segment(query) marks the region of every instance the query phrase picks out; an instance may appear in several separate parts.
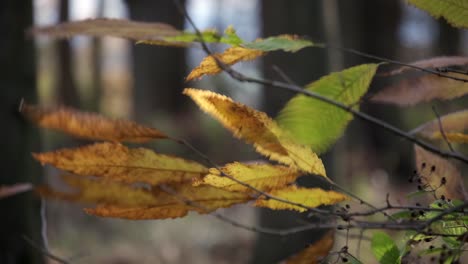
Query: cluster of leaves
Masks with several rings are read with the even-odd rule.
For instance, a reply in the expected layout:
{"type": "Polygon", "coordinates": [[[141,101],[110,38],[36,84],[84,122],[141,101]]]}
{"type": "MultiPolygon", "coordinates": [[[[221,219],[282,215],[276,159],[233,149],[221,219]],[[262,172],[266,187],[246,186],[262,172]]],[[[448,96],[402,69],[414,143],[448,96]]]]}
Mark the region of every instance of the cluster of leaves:
{"type": "MultiPolygon", "coordinates": [[[[275,210],[294,210],[302,212],[324,205],[333,205],[349,198],[344,194],[331,190],[297,187],[294,183],[300,177],[319,176],[332,184],[318,155],[334,144],[353,117],[351,113],[322,100],[299,94],[290,100],[274,120],[264,113],[210,91],[188,88],[183,91],[204,111],[218,121],[238,138],[254,146],[257,152],[280,164],[247,164],[235,162],[219,167],[212,163],[204,165],[195,161],[159,153],[147,148],[129,148],[121,142],[141,143],[161,139],[172,140],[192,148],[187,142],[173,138],[156,129],[124,120],[112,120],[99,115],[62,107],[46,108],[23,104],[20,110],[27,118],[44,128],[56,129],[80,138],[104,141],[76,148],[69,148],[32,155],[39,161],[67,172],[61,179],[74,190],[62,191],[49,185],[36,188],[42,195],[69,201],[91,203],[96,206],[84,209],[87,213],[100,216],[133,219],[160,219],[182,217],[191,211],[210,213],[217,209],[250,202],[253,206],[266,207],[275,210]]],[[[57,37],[68,37],[80,34],[127,38],[139,43],[185,47],[198,43],[221,43],[229,46],[221,54],[210,54],[186,77],[187,81],[219,73],[236,63],[255,59],[274,51],[294,52],[307,47],[322,47],[326,45],[291,35],[274,36],[249,42],[241,39],[231,26],[222,35],[212,30],[194,33],[184,32],[166,24],[137,22],[113,19],[93,19],[63,23],[55,26],[31,29],[32,34],[45,34],[57,37]]],[[[419,253],[426,254],[438,253],[444,261],[457,260],[461,255],[467,232],[464,211],[458,211],[459,201],[467,199],[459,171],[450,162],[415,145],[415,156],[418,164],[429,164],[417,172],[418,193],[432,193],[436,201],[429,206],[435,210],[424,211],[420,214],[403,210],[393,216],[406,223],[412,221],[428,223],[424,228],[407,232],[401,250],[385,233],[374,233],[372,248],[380,263],[399,263],[420,241],[442,239],[444,243],[419,253]]],[[[435,100],[448,100],[468,94],[468,82],[459,81],[467,75],[450,71],[444,77],[428,73],[386,88],[372,96],[372,101],[404,105],[410,105],[435,100]]],[[[307,85],[304,90],[357,110],[380,65],[375,63],[355,66],[323,77],[307,85]]],[[[417,137],[451,144],[468,143],[467,126],[468,112],[464,110],[438,118],[413,130],[411,134],[417,137]]],[[[468,61],[467,57],[440,57],[413,63],[382,75],[392,76],[423,68],[438,71],[466,66],[468,61]]],[[[329,232],[317,243],[290,259],[288,263],[314,263],[327,256],[333,245],[334,232],[329,232]]],[[[437,16],[441,15],[457,26],[467,27],[466,16],[453,16],[453,9],[432,8],[437,4],[426,6],[430,1],[411,1],[412,4],[427,10],[437,16]]],[[[360,262],[343,250],[343,261],[360,262]]],[[[346,216],[345,222],[353,220],[346,216]]]]}

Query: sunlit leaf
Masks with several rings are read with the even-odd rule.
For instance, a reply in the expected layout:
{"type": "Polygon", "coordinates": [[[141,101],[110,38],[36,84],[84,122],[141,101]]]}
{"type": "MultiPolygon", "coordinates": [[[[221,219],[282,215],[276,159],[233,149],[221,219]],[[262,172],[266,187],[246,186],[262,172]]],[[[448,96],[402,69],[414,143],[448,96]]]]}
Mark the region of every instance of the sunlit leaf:
{"type": "Polygon", "coordinates": [[[424,124],[411,131],[411,134],[416,134],[430,139],[437,138],[441,131],[440,130],[439,119],[445,133],[452,133],[463,132],[468,130],[468,110],[463,110],[461,111],[455,112],[442,116],[424,124]]]}
{"type": "Polygon", "coordinates": [[[468,142],[468,134],[458,133],[444,133],[445,135],[445,139],[443,136],[441,132],[437,132],[434,134],[434,138],[439,139],[446,140],[451,143],[463,143],[467,144],[468,142]]]}
{"type": "MultiPolygon", "coordinates": [[[[397,84],[386,87],[373,96],[371,100],[375,102],[382,103],[395,104],[401,106],[413,105],[425,102],[429,102],[435,99],[446,100],[457,98],[467,94],[468,92],[468,82],[463,82],[443,77],[441,77],[431,74],[427,74],[419,77],[409,79],[405,79],[397,83],[397,84]]],[[[446,75],[457,77],[462,77],[467,75],[455,73],[446,73],[446,75]]]]}
{"type": "Polygon", "coordinates": [[[33,187],[31,183],[15,183],[17,184],[7,185],[0,185],[0,200],[5,198],[31,190],[33,187]]]}
{"type": "Polygon", "coordinates": [[[202,110],[208,113],[236,136],[255,146],[256,151],[274,160],[298,168],[303,171],[324,176],[326,175],[322,161],[307,147],[298,144],[284,131],[279,128],[277,124],[264,113],[233,101],[228,97],[208,91],[187,88],[184,93],[192,98],[202,110]]]}
{"type": "Polygon", "coordinates": [[[162,191],[155,193],[156,204],[145,206],[117,206],[104,204],[99,205],[95,208],[89,208],[85,209],[87,213],[94,215],[105,217],[112,217],[138,220],[149,219],[160,219],[181,217],[186,215],[190,211],[195,211],[201,214],[212,212],[219,208],[225,208],[237,204],[246,202],[252,199],[249,195],[238,192],[231,192],[213,187],[209,186],[205,186],[193,187],[189,185],[184,185],[172,187],[176,194],[167,193],[162,191]]]}
{"type": "Polygon", "coordinates": [[[26,104],[22,104],[20,112],[33,122],[42,127],[61,131],[76,137],[91,139],[115,141],[140,142],[145,142],[156,139],[167,138],[165,134],[153,128],[143,126],[131,121],[125,120],[118,120],[107,118],[97,114],[79,111],[71,108],[62,107],[52,108],[43,108],[26,104]]]}
{"type": "Polygon", "coordinates": [[[300,38],[294,35],[280,35],[278,36],[270,37],[263,39],[259,39],[253,42],[243,44],[244,47],[251,49],[261,50],[266,52],[270,51],[281,50],[289,52],[295,52],[299,50],[307,47],[311,47],[315,45],[312,41],[300,38]]]}
{"type": "MultiPolygon", "coordinates": [[[[429,68],[434,69],[439,68],[443,68],[451,66],[461,66],[468,65],[468,57],[462,56],[444,56],[440,57],[435,57],[428,59],[426,59],[409,63],[410,65],[422,68],[429,68]]],[[[413,70],[417,70],[407,66],[403,66],[382,75],[388,76],[395,75],[408,71],[413,70]]]]}
{"type": "Polygon", "coordinates": [[[326,257],[332,248],[334,243],[334,231],[332,230],[326,233],[321,239],[315,242],[311,245],[297,254],[291,257],[286,260],[286,264],[315,264],[321,263],[321,260],[326,257]]]}
{"type": "Polygon", "coordinates": [[[151,184],[156,184],[172,182],[183,182],[198,179],[207,173],[208,169],[196,162],[173,156],[155,153],[151,150],[143,148],[128,148],[118,143],[99,143],[72,149],[64,149],[51,152],[41,153],[34,154],[34,157],[43,164],[49,164],[61,169],[85,176],[90,175],[120,181],[131,183],[138,182],[143,182],[151,184]]]}
{"type": "Polygon", "coordinates": [[[451,162],[437,155],[427,151],[418,146],[415,146],[415,158],[417,167],[419,170],[419,174],[422,176],[423,184],[428,184],[431,188],[435,190],[437,197],[443,195],[447,198],[464,200],[466,197],[463,180],[459,171],[451,162]]]}
{"type": "Polygon", "coordinates": [[[456,27],[463,28],[468,28],[468,2],[464,0],[408,0],[409,3],[427,12],[431,15],[436,18],[442,17],[446,19],[450,24],[456,27]]]}
{"type": "MultiPolygon", "coordinates": [[[[333,191],[328,191],[318,188],[305,188],[293,186],[289,186],[282,189],[274,190],[268,193],[272,195],[272,196],[284,199],[294,203],[298,203],[308,207],[314,208],[319,206],[326,205],[332,205],[343,201],[348,199],[346,195],[333,191]]],[[[261,207],[266,207],[275,210],[295,210],[301,212],[307,211],[305,208],[271,199],[258,199],[254,205],[261,207]]]]}
{"type": "MultiPolygon", "coordinates": [[[[342,134],[347,125],[352,118],[352,114],[327,103],[321,101],[304,95],[297,95],[289,101],[281,111],[277,119],[280,126],[285,129],[290,131],[294,137],[299,143],[311,146],[314,151],[321,153],[327,150],[342,134]]],[[[364,64],[347,69],[343,71],[330,74],[306,86],[307,91],[314,92],[347,105],[353,105],[359,102],[361,96],[365,94],[379,64],[364,64]]]]}
{"type": "MultiPolygon", "coordinates": [[[[269,191],[273,189],[277,189],[285,186],[290,183],[295,181],[300,174],[299,172],[288,167],[276,165],[264,164],[244,164],[237,162],[225,165],[221,170],[226,174],[244,183],[246,183],[254,187],[263,191],[269,191]]],[[[203,183],[227,190],[232,191],[241,191],[243,192],[250,191],[250,189],[226,177],[221,176],[218,170],[214,169],[210,169],[210,174],[203,178],[203,183]]]]}
{"type": "Polygon", "coordinates": [[[131,40],[159,45],[166,45],[183,46],[187,43],[171,40],[168,38],[183,35],[181,31],[168,24],[160,23],[137,22],[128,20],[116,19],[99,18],[95,19],[90,19],[75,21],[61,23],[57,25],[32,28],[30,32],[36,35],[46,35],[59,38],[67,38],[79,35],[84,35],[100,37],[109,36],[123,38],[131,40]]]}
{"type": "Polygon", "coordinates": [[[398,248],[392,238],[383,232],[375,232],[372,238],[371,244],[371,248],[374,255],[380,264],[393,264],[400,263],[399,257],[400,257],[398,248]]]}
{"type": "Polygon", "coordinates": [[[223,53],[211,55],[204,58],[200,64],[200,65],[194,68],[187,77],[186,80],[189,81],[195,79],[200,78],[205,75],[212,75],[220,73],[223,70],[218,66],[217,62],[213,56],[214,56],[221,62],[227,65],[232,65],[238,62],[252,60],[256,58],[265,54],[264,52],[258,50],[245,48],[237,46],[239,47],[233,47],[226,49],[223,53]]]}

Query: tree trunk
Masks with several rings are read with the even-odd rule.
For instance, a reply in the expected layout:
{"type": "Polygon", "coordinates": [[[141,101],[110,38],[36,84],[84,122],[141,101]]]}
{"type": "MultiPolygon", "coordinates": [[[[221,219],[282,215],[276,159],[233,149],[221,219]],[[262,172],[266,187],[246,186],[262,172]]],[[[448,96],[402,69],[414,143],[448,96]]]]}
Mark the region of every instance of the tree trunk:
{"type": "MultiPolygon", "coordinates": [[[[31,151],[38,151],[40,141],[37,131],[24,121],[18,113],[18,107],[21,97],[31,103],[36,101],[36,93],[34,51],[33,41],[25,38],[25,30],[32,25],[32,1],[5,0],[0,2],[0,28],[2,39],[0,43],[0,77],[2,89],[0,100],[0,119],[4,127],[1,131],[2,145],[0,149],[1,161],[0,185],[9,185],[21,182],[38,182],[41,178],[41,169],[31,156],[31,151]]],[[[28,244],[23,237],[28,237],[41,246],[40,225],[40,200],[31,193],[24,193],[0,200],[0,263],[4,264],[33,263],[44,263],[43,257],[39,250],[28,244]]]]}
{"type": "MultiPolygon", "coordinates": [[[[140,121],[152,113],[163,110],[168,112],[172,115],[182,111],[184,106],[181,102],[183,97],[181,94],[183,87],[183,77],[185,73],[185,50],[180,48],[143,45],[133,45],[133,62],[135,118],[140,121]]],[[[179,29],[183,29],[184,23],[184,19],[183,15],[179,13],[173,2],[169,1],[135,0],[127,0],[131,20],[151,22],[151,21],[167,23],[179,29]]]]}

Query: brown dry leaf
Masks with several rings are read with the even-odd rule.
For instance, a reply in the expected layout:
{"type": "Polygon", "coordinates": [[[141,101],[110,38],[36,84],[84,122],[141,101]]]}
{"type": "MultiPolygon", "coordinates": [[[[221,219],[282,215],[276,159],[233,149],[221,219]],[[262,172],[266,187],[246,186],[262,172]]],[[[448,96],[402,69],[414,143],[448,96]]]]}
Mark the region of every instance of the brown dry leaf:
{"type": "Polygon", "coordinates": [[[181,46],[185,46],[188,44],[175,41],[169,41],[165,38],[178,36],[184,33],[183,32],[174,28],[173,26],[162,23],[156,23],[138,22],[120,19],[96,18],[98,19],[89,19],[78,21],[67,22],[52,26],[35,27],[30,30],[32,34],[37,35],[41,34],[59,38],[67,38],[78,35],[86,35],[100,37],[108,36],[115,37],[124,38],[136,41],[142,41],[149,44],[181,46]]]}
{"type": "MultiPolygon", "coordinates": [[[[463,143],[468,144],[468,134],[458,133],[444,133],[446,138],[448,142],[453,143],[463,143]]],[[[445,140],[442,134],[443,133],[438,132],[434,134],[434,138],[445,140]]]]}
{"type": "MultiPolygon", "coordinates": [[[[461,110],[463,111],[454,112],[440,117],[440,121],[442,125],[444,133],[448,133],[461,132],[468,130],[468,110],[461,110]]],[[[441,135],[440,134],[439,118],[438,120],[437,118],[433,120],[422,125],[411,131],[411,134],[416,134],[430,139],[437,138],[437,135],[441,135]]]]}
{"type": "Polygon", "coordinates": [[[208,169],[199,163],[173,156],[155,153],[151,150],[143,148],[128,148],[118,143],[100,143],[72,149],[64,149],[51,152],[33,154],[34,157],[43,164],[49,164],[60,169],[72,172],[79,175],[87,176],[91,175],[129,183],[142,182],[154,185],[162,183],[184,182],[199,179],[208,173],[208,169]]]}
{"type": "Polygon", "coordinates": [[[284,130],[280,129],[276,122],[269,118],[266,114],[234,101],[228,97],[208,91],[189,88],[185,88],[184,93],[192,98],[202,110],[209,114],[235,135],[235,136],[244,140],[248,143],[254,145],[257,152],[270,158],[271,159],[304,171],[326,177],[325,168],[320,158],[308,147],[296,143],[284,130]]]}
{"type": "MultiPolygon", "coordinates": [[[[244,183],[246,183],[262,191],[267,192],[271,190],[284,187],[288,184],[295,181],[300,174],[298,171],[288,167],[278,165],[262,164],[243,164],[238,162],[234,162],[226,165],[221,169],[224,173],[244,183]]],[[[202,183],[231,191],[251,192],[252,190],[226,177],[220,176],[218,169],[210,169],[210,174],[204,177],[202,183]]]]}
{"type": "Polygon", "coordinates": [[[424,184],[428,184],[431,188],[436,190],[436,196],[439,197],[442,195],[449,199],[454,199],[465,200],[468,198],[464,188],[464,183],[459,170],[449,161],[439,156],[425,150],[418,146],[415,146],[415,155],[416,165],[419,170],[419,173],[422,178],[424,184]],[[442,185],[442,178],[445,178],[446,183],[442,185]]]}
{"type": "Polygon", "coordinates": [[[28,191],[32,189],[33,187],[31,183],[15,183],[17,184],[9,185],[0,185],[0,199],[7,198],[7,197],[22,193],[28,191]]]}
{"type": "Polygon", "coordinates": [[[74,109],[65,107],[49,108],[43,108],[26,104],[22,104],[20,112],[33,122],[42,127],[61,131],[74,136],[82,138],[100,140],[135,142],[145,142],[156,139],[167,138],[165,134],[153,128],[143,126],[131,121],[125,120],[118,120],[107,118],[97,114],[79,111],[74,109]]]}
{"type": "Polygon", "coordinates": [[[286,260],[286,264],[312,264],[321,263],[322,259],[326,257],[329,253],[333,246],[334,242],[334,230],[330,230],[319,240],[297,254],[291,257],[286,260]]]}
{"type": "MultiPolygon", "coordinates": [[[[348,197],[340,193],[333,191],[327,191],[320,188],[306,188],[294,186],[289,186],[284,188],[271,191],[269,194],[275,197],[287,200],[294,203],[301,204],[308,207],[313,208],[324,205],[332,205],[343,201],[348,199],[348,197]]],[[[295,210],[301,212],[307,211],[306,209],[298,206],[272,199],[264,199],[260,198],[256,201],[255,206],[262,207],[266,207],[275,210],[295,210]]]]}
{"type": "Polygon", "coordinates": [[[175,218],[184,216],[190,211],[196,211],[201,214],[205,214],[214,211],[219,208],[225,208],[237,204],[246,202],[252,199],[249,195],[237,192],[231,192],[213,187],[207,186],[194,187],[189,185],[171,187],[176,194],[171,194],[164,192],[155,192],[155,198],[158,202],[153,205],[145,206],[133,206],[135,207],[107,205],[105,204],[99,205],[95,208],[88,208],[84,210],[90,214],[105,217],[112,217],[138,220],[149,219],[156,219],[175,218]]]}
{"type": "Polygon", "coordinates": [[[186,80],[189,81],[198,78],[200,78],[205,75],[213,75],[221,72],[222,70],[218,65],[216,61],[213,57],[214,56],[220,60],[223,63],[227,65],[232,65],[238,62],[252,60],[267,53],[259,50],[246,48],[238,46],[239,47],[233,47],[226,49],[223,53],[205,57],[200,64],[200,65],[193,69],[187,77],[186,80]]]}
{"type": "MultiPolygon", "coordinates": [[[[424,68],[440,68],[452,66],[461,66],[468,65],[468,57],[462,56],[442,56],[440,57],[436,57],[428,59],[417,61],[409,64],[413,66],[424,68]]],[[[382,75],[389,76],[396,75],[401,73],[415,69],[407,66],[403,66],[396,69],[391,71],[382,75]]]]}
{"type": "MultiPolygon", "coordinates": [[[[419,103],[432,101],[433,99],[446,100],[453,99],[464,95],[468,93],[468,82],[463,82],[441,77],[432,74],[428,74],[420,77],[409,79],[405,79],[394,85],[386,87],[371,98],[371,101],[381,103],[395,104],[401,106],[405,106],[414,105],[419,103]]],[[[452,73],[448,73],[446,74],[455,77],[462,77],[462,74],[452,73]]]]}

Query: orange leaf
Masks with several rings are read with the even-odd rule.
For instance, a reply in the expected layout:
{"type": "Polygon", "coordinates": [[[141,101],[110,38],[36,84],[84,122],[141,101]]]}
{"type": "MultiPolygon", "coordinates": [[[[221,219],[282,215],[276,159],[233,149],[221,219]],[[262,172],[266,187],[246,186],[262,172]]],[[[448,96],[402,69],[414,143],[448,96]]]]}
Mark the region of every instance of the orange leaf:
{"type": "Polygon", "coordinates": [[[237,46],[239,47],[233,47],[226,49],[223,53],[219,54],[215,54],[212,56],[205,57],[200,64],[200,65],[193,69],[187,77],[186,80],[189,81],[198,78],[200,78],[204,75],[213,75],[221,72],[222,70],[218,65],[216,61],[213,57],[214,56],[220,60],[223,63],[227,65],[232,65],[240,61],[245,61],[252,60],[256,58],[265,54],[265,52],[258,50],[254,49],[250,49],[237,46]]]}
{"type": "MultiPolygon", "coordinates": [[[[224,173],[244,183],[246,183],[262,191],[269,191],[273,189],[281,188],[292,182],[294,182],[300,174],[299,172],[288,167],[276,165],[264,164],[243,164],[238,162],[234,162],[226,165],[221,169],[224,173]]],[[[210,174],[205,176],[202,181],[204,184],[208,184],[220,188],[231,191],[248,192],[252,190],[226,177],[220,176],[218,169],[210,169],[210,174]]]]}
{"type": "Polygon", "coordinates": [[[322,263],[321,261],[328,255],[333,246],[334,242],[334,231],[332,230],[326,233],[322,238],[302,251],[286,260],[286,264],[311,264],[322,263]]]}
{"type": "MultiPolygon", "coordinates": [[[[468,93],[468,83],[437,76],[432,74],[428,74],[411,79],[405,79],[396,84],[385,88],[372,97],[371,101],[383,103],[395,104],[401,106],[414,105],[418,103],[427,102],[431,101],[435,99],[446,100],[453,99],[464,95],[468,93]]],[[[446,74],[455,77],[462,77],[465,75],[454,73],[448,73],[446,74]]]]}
{"type": "MultiPolygon", "coordinates": [[[[309,207],[313,208],[324,205],[332,205],[348,199],[348,197],[340,193],[333,191],[326,191],[320,188],[306,188],[293,186],[289,186],[281,189],[274,190],[268,193],[272,195],[272,196],[280,198],[309,207]]],[[[295,210],[301,212],[307,211],[305,208],[271,199],[263,199],[261,198],[256,201],[255,206],[266,207],[275,210],[295,210]]]]}
{"type": "Polygon", "coordinates": [[[64,149],[51,152],[33,154],[34,157],[43,164],[50,164],[61,169],[85,176],[92,175],[129,183],[142,182],[153,184],[190,181],[204,176],[208,171],[204,166],[196,162],[173,156],[155,153],[151,150],[143,148],[128,148],[118,143],[107,143],[98,143],[73,149],[64,149]]]}
{"type": "Polygon", "coordinates": [[[138,22],[120,19],[96,18],[98,19],[89,19],[78,21],[67,22],[52,26],[38,27],[32,28],[30,32],[37,35],[42,34],[54,37],[63,38],[67,38],[78,35],[86,35],[100,37],[109,36],[123,38],[153,44],[165,45],[186,46],[187,43],[166,40],[167,38],[181,35],[182,32],[167,24],[161,23],[156,23],[138,22]]]}
{"type": "Polygon", "coordinates": [[[0,185],[0,199],[1,199],[18,194],[31,190],[33,186],[32,185],[31,183],[15,183],[17,184],[9,185],[0,185]]]}
{"type": "Polygon", "coordinates": [[[45,128],[55,129],[69,134],[78,137],[89,139],[135,142],[144,142],[160,138],[167,138],[167,136],[156,129],[143,126],[131,121],[123,120],[115,120],[91,113],[83,112],[70,108],[63,107],[53,108],[42,108],[26,104],[22,104],[20,112],[33,122],[45,128]]]}
{"type": "Polygon", "coordinates": [[[458,169],[449,161],[439,156],[425,150],[418,146],[415,146],[415,157],[417,166],[419,170],[419,174],[422,178],[422,184],[428,184],[431,188],[436,190],[435,192],[438,198],[442,195],[449,199],[454,199],[465,200],[468,196],[464,188],[464,182],[458,169]],[[442,185],[442,178],[445,178],[445,183],[442,185]]]}
{"type": "Polygon", "coordinates": [[[202,110],[208,113],[236,136],[255,146],[256,151],[268,157],[273,160],[298,168],[303,171],[319,175],[326,177],[325,169],[322,162],[318,156],[307,147],[296,143],[284,130],[280,129],[276,122],[269,118],[266,114],[234,101],[228,97],[208,91],[186,88],[183,93],[192,98],[202,110]]]}

